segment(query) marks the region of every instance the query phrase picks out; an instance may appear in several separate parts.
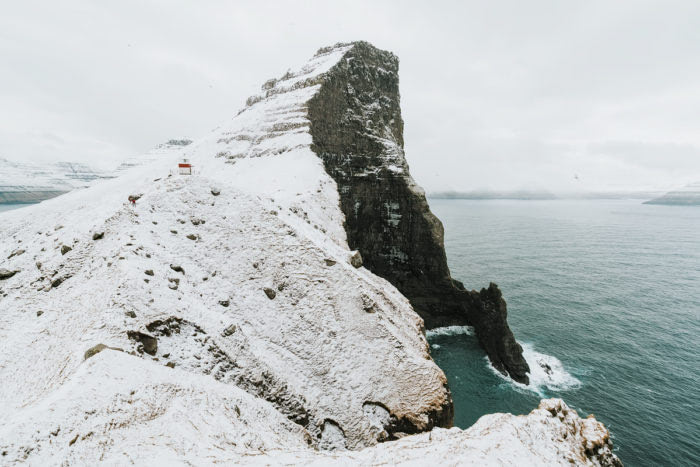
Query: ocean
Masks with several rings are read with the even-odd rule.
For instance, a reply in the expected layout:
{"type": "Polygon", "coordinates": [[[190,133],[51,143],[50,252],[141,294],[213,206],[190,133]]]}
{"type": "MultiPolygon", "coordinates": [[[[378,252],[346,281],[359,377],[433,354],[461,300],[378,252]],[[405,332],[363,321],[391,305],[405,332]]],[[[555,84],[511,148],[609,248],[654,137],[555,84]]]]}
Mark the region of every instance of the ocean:
{"type": "Polygon", "coordinates": [[[431,210],[444,222],[446,248],[452,276],[462,281],[468,289],[482,288],[492,281],[499,285],[508,304],[509,323],[531,366],[538,360],[548,363],[555,372],[550,378],[543,370],[532,373],[533,386],[523,387],[503,378],[492,369],[468,328],[428,334],[433,356],[448,377],[455,404],[455,425],[467,429],[482,415],[495,412],[529,413],[543,397],[560,397],[583,416],[592,413],[611,430],[616,452],[627,466],[666,465],[700,465],[700,363],[700,207],[642,205],[640,200],[530,201],[486,201],[430,199],[431,210]]]}

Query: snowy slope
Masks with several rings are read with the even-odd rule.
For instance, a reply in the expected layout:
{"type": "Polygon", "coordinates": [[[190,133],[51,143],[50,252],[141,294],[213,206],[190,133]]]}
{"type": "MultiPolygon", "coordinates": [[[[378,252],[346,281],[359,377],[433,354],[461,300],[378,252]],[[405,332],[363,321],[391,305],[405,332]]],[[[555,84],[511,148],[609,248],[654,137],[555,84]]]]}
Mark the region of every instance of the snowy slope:
{"type": "Polygon", "coordinates": [[[424,456],[455,462],[515,460],[565,462],[571,455],[578,462],[595,462],[595,457],[580,454],[587,440],[568,433],[581,429],[573,412],[540,412],[533,417],[492,416],[475,430],[440,430],[430,433],[372,447],[380,441],[430,429],[451,417],[452,405],[444,374],[431,360],[422,322],[405,298],[388,282],[350,263],[336,186],[312,151],[304,117],[305,102],[316,92],[318,77],[337,62],[350,45],[325,50],[302,68],[264,86],[264,94],[251,99],[245,110],[198,142],[169,151],[114,178],[42,203],[0,215],[0,407],[5,419],[0,431],[0,463],[60,464],[191,463],[319,463],[416,462],[424,456]],[[181,157],[192,159],[197,176],[171,175],[181,157]],[[513,444],[514,451],[501,459],[501,447],[513,444]],[[326,450],[368,449],[329,455],[326,450]],[[129,196],[138,196],[135,207],[126,202],[129,196]],[[94,354],[100,343],[110,348],[94,354]]]}
{"type": "Polygon", "coordinates": [[[68,191],[75,188],[88,186],[94,179],[107,178],[107,174],[93,169],[85,164],[69,162],[58,162],[50,164],[42,165],[25,162],[16,162],[0,158],[0,191],[18,191],[36,189],[68,191]]]}

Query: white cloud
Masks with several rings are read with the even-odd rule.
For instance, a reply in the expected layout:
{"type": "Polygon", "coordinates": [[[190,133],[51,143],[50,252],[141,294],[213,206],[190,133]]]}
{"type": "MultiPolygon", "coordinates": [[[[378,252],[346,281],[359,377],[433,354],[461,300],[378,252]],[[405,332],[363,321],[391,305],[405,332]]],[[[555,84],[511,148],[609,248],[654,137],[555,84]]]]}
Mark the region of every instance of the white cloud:
{"type": "Polygon", "coordinates": [[[520,188],[571,189],[574,172],[596,189],[669,187],[700,178],[700,131],[700,53],[700,1],[527,1],[485,1],[430,2],[348,1],[322,2],[242,1],[13,2],[4,6],[0,22],[0,155],[11,158],[42,160],[68,158],[101,164],[144,151],[171,137],[202,135],[235,112],[262,82],[309,58],[319,47],[341,41],[364,39],[395,53],[401,58],[401,87],[408,157],[415,177],[429,189],[520,188]]]}

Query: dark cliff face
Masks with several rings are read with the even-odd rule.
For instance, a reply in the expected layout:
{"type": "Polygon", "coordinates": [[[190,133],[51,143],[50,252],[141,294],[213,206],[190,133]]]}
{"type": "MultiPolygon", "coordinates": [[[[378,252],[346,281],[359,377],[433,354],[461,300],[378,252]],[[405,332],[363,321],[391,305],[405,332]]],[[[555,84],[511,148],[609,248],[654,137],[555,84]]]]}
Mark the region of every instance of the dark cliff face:
{"type": "Polygon", "coordinates": [[[363,42],[357,42],[323,78],[319,92],[307,104],[314,150],[338,185],[341,206],[346,218],[346,230],[349,246],[360,251],[366,267],[393,283],[410,301],[428,328],[466,324],[474,326],[480,342],[495,368],[517,381],[527,383],[529,368],[522,355],[522,350],[508,327],[506,305],[497,286],[493,284],[479,292],[465,290],[461,283],[451,278],[444,249],[442,224],[430,210],[423,191],[415,183],[410,175],[403,151],[403,121],[401,117],[397,57],[363,42]]]}

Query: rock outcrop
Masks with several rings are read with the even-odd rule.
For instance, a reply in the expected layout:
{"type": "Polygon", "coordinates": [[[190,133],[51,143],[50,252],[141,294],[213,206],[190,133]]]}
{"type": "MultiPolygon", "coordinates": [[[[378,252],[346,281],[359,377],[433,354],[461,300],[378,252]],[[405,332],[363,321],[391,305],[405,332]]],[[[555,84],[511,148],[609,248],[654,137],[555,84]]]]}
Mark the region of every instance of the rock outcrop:
{"type": "MultiPolygon", "coordinates": [[[[472,325],[493,366],[518,382],[527,383],[529,367],[507,323],[506,305],[495,283],[480,292],[466,290],[460,282],[451,278],[443,243],[443,225],[430,210],[424,194],[411,177],[404,154],[403,127],[399,97],[398,57],[364,42],[352,43],[335,66],[324,75],[319,91],[308,103],[308,114],[313,142],[312,149],[323,160],[325,168],[337,183],[349,247],[360,251],[366,267],[392,283],[405,295],[424,320],[427,328],[454,325],[472,325]]],[[[338,44],[335,49],[344,48],[347,44],[338,44]]]]}
{"type": "Polygon", "coordinates": [[[245,109],[205,138],[130,169],[117,177],[44,203],[1,214],[0,365],[0,453],[3,464],[244,463],[362,464],[403,462],[568,464],[603,465],[610,462],[608,432],[593,419],[580,421],[575,412],[554,401],[524,418],[501,414],[486,416],[471,430],[452,429],[453,405],[446,377],[431,358],[423,327],[467,322],[475,327],[494,365],[515,376],[520,370],[506,361],[520,350],[507,327],[505,305],[497,286],[471,293],[450,278],[442,245],[442,228],[408,174],[400,142],[398,98],[375,83],[396,90],[396,58],[361,42],[323,49],[306,65],[264,85],[262,94],[249,99],[245,109]],[[335,119],[343,107],[349,123],[361,109],[327,99],[341,83],[367,107],[377,99],[377,123],[393,115],[384,134],[368,119],[366,140],[335,119]],[[348,144],[367,145],[364,162],[368,172],[363,180],[354,152],[337,154],[320,150],[325,138],[339,152],[348,144]],[[184,156],[197,167],[196,177],[169,175],[184,156]],[[334,142],[333,129],[318,132],[323,108],[343,143],[334,142]],[[396,250],[366,243],[361,236],[361,227],[377,242],[395,242],[396,250]],[[371,144],[373,134],[387,136],[380,144],[397,150],[390,154],[371,144]],[[351,193],[360,203],[357,215],[350,211],[351,193]],[[196,242],[175,230],[186,224],[196,242]],[[73,245],[68,255],[57,254],[58,245],[73,245]],[[139,202],[129,206],[127,196],[138,192],[139,202]],[[104,233],[98,241],[90,241],[95,232],[104,233]]]}

